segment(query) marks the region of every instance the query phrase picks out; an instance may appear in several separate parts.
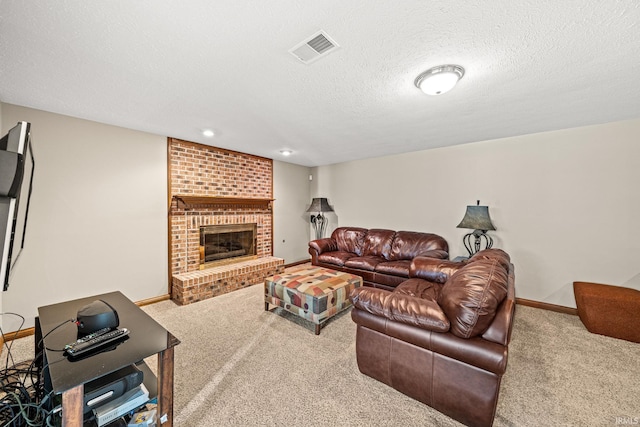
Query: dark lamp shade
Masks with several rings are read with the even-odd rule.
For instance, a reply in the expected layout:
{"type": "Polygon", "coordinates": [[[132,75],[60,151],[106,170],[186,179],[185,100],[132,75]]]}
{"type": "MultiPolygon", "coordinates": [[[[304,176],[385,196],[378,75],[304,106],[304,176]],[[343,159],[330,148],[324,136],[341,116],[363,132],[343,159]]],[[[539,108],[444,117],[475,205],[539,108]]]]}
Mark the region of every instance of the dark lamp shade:
{"type": "Polygon", "coordinates": [[[332,212],[334,211],[332,207],[328,204],[327,198],[313,198],[312,201],[311,205],[306,212],[332,212]]]}
{"type": "Polygon", "coordinates": [[[461,222],[457,227],[458,228],[476,229],[485,231],[490,230],[496,230],[495,226],[492,223],[487,206],[468,206],[464,217],[461,222]]]}

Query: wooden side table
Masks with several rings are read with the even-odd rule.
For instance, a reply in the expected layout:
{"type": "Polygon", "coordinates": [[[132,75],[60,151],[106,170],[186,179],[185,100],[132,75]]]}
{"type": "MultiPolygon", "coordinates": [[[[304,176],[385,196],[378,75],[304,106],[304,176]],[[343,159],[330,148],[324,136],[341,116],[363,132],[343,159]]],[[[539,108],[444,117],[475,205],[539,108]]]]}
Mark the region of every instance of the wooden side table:
{"type": "MultiPolygon", "coordinates": [[[[62,394],[62,427],[83,427],[83,410],[84,384],[129,365],[137,363],[150,356],[158,354],[158,375],[157,380],[159,426],[168,427],[173,425],[173,399],[174,347],[181,342],[120,292],[113,292],[37,308],[40,316],[36,319],[36,329],[41,331],[53,393],[62,394]],[[68,359],[63,351],[65,345],[77,340],[77,327],[71,320],[75,318],[78,309],[96,300],[103,300],[113,307],[118,313],[121,328],[127,328],[130,332],[128,340],[122,342],[113,349],[73,361],[68,359]]],[[[146,382],[154,379],[146,378],[146,382]]]]}

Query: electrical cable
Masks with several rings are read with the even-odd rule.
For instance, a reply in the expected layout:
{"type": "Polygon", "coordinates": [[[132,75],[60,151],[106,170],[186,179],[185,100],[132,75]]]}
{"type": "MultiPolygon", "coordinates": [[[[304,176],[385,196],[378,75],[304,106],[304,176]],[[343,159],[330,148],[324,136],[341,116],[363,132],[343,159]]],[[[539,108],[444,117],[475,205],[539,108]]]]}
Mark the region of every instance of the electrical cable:
{"type": "Polygon", "coordinates": [[[24,323],[24,317],[14,313],[0,313],[0,315],[15,315],[22,319],[20,327],[14,334],[9,345],[1,328],[0,332],[7,350],[7,358],[4,369],[0,370],[0,427],[55,427],[60,426],[61,404],[53,399],[55,395],[52,390],[45,394],[45,373],[49,368],[49,363],[42,363],[45,359],[43,350],[54,351],[65,351],[43,347],[44,339],[59,328],[70,322],[75,323],[76,319],[65,320],[53,328],[36,343],[34,359],[20,362],[16,364],[11,351],[13,344],[19,334],[24,323]],[[10,360],[13,366],[8,366],[10,360]]]}
{"type": "Polygon", "coordinates": [[[5,313],[0,313],[0,316],[5,315],[11,315],[19,317],[21,321],[20,325],[13,335],[13,338],[10,340],[11,344],[7,344],[8,341],[0,326],[0,333],[2,336],[4,346],[7,348],[8,355],[5,366],[5,370],[8,366],[9,360],[9,356],[11,356],[11,361],[15,366],[15,363],[11,354],[11,350],[14,341],[15,341],[25,322],[25,318],[21,315],[16,313],[9,312],[5,313]]]}
{"type": "Polygon", "coordinates": [[[54,392],[51,392],[39,399],[36,398],[34,393],[36,383],[31,380],[31,384],[27,384],[27,374],[31,372],[32,363],[27,361],[16,367],[9,370],[9,377],[4,374],[0,386],[0,426],[7,426],[17,427],[26,426],[53,426],[51,419],[51,411],[46,408],[48,401],[54,392]]]}
{"type": "Polygon", "coordinates": [[[45,389],[43,374],[49,367],[48,363],[38,368],[38,360],[43,360],[43,350],[37,351],[42,348],[43,339],[62,326],[70,322],[75,322],[75,319],[66,320],[53,328],[37,343],[35,358],[16,364],[12,352],[13,341],[17,338],[24,323],[24,317],[14,313],[0,313],[4,315],[14,315],[22,319],[20,327],[13,335],[10,345],[1,327],[0,331],[7,349],[7,359],[4,369],[0,371],[0,427],[32,427],[41,426],[54,427],[56,423],[55,415],[59,413],[59,410],[48,408],[53,391],[51,391],[45,395],[45,389]]]}
{"type": "MultiPolygon", "coordinates": [[[[73,323],[77,322],[76,321],[75,317],[70,319],[66,320],[61,323],[55,327],[46,334],[38,341],[37,346],[39,348],[42,346],[44,339],[57,329],[66,324],[69,322],[73,323]]],[[[50,349],[46,347],[42,347],[45,349],[51,351],[64,351],[64,349],[50,349]]]]}

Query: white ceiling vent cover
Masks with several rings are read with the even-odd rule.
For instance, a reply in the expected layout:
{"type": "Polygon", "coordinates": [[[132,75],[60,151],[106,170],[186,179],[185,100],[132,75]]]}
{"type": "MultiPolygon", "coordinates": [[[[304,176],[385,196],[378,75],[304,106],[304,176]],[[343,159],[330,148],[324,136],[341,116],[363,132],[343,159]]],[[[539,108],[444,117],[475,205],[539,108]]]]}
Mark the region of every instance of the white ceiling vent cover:
{"type": "Polygon", "coordinates": [[[319,31],[294,47],[288,51],[303,63],[309,64],[325,56],[339,48],[339,45],[333,40],[323,31],[319,31]]]}

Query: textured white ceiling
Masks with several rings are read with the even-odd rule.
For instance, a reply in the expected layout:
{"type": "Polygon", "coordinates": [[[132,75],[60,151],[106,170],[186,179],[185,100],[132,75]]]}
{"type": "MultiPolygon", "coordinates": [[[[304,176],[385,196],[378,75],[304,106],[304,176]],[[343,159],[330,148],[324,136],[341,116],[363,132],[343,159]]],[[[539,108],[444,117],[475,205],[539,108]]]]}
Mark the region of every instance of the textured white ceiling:
{"type": "Polygon", "coordinates": [[[490,1],[410,0],[326,0],[322,1],[174,0],[0,0],[0,101],[311,166],[640,117],[640,0],[494,0],[490,1]],[[454,90],[437,98],[424,95],[412,84],[421,71],[446,63],[463,65],[467,73],[454,90]],[[340,45],[340,49],[309,65],[298,62],[287,50],[322,29],[340,45]],[[200,135],[203,128],[213,128],[217,136],[211,140],[200,135]],[[278,152],[286,147],[295,153],[285,160],[278,152]]]}

